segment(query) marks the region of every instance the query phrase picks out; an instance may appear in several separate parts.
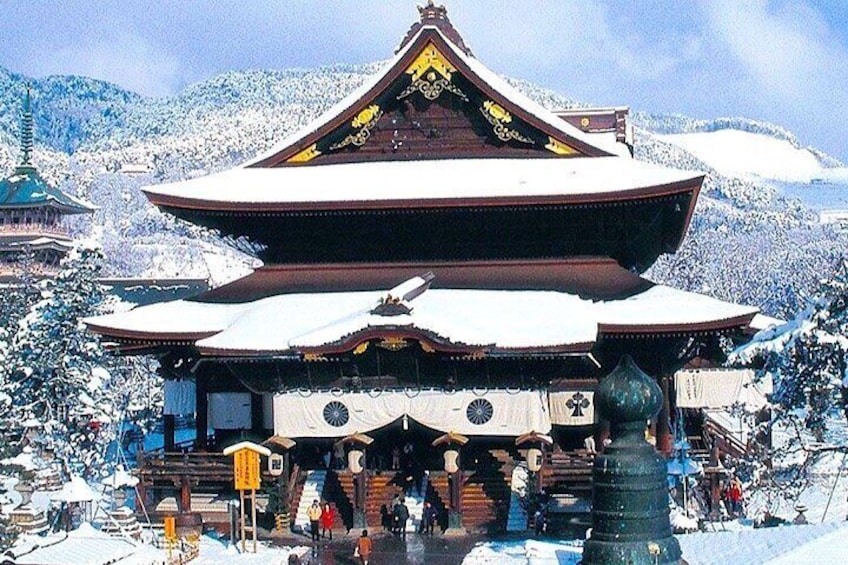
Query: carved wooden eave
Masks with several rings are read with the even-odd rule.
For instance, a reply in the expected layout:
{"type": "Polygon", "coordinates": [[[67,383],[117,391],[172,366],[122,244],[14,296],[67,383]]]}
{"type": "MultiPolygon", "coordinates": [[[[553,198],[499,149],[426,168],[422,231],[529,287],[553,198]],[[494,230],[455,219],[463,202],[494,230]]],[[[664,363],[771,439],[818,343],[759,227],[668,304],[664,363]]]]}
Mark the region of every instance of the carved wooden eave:
{"type": "Polygon", "coordinates": [[[475,156],[504,157],[504,148],[528,150],[535,154],[554,157],[609,156],[611,152],[592,143],[581,131],[518,93],[474,58],[463,44],[458,45],[447,36],[443,27],[431,23],[422,24],[385,69],[359,90],[268,154],[247,165],[260,168],[309,165],[366,160],[377,160],[445,158],[449,156],[425,149],[406,155],[386,148],[384,153],[357,156],[356,149],[367,145],[377,128],[393,129],[390,114],[402,111],[405,104],[428,105],[445,98],[445,108],[459,117],[488,123],[489,131],[484,133],[486,144],[475,156]]]}

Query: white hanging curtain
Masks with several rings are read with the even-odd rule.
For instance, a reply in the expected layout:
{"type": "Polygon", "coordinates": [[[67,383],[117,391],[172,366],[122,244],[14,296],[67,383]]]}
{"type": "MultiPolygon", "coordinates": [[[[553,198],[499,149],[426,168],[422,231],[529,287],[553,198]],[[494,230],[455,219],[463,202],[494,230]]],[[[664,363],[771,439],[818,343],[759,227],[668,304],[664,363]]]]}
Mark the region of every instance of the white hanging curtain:
{"type": "Polygon", "coordinates": [[[675,395],[676,406],[680,408],[710,408],[715,409],[729,407],[736,403],[746,403],[749,395],[753,397],[759,389],[754,383],[754,374],[753,370],[711,369],[701,370],[682,370],[677,372],[674,377],[675,395]]]}
{"type": "Polygon", "coordinates": [[[196,410],[196,390],[195,381],[191,380],[165,380],[163,386],[164,400],[163,413],[166,415],[187,415],[194,414],[196,410]]]}
{"type": "Polygon", "coordinates": [[[340,437],[359,432],[364,433],[387,425],[406,415],[424,426],[443,432],[452,432],[473,436],[517,436],[534,430],[540,433],[548,433],[551,428],[545,394],[539,391],[521,391],[513,393],[501,390],[480,392],[460,391],[451,394],[440,390],[411,390],[350,393],[319,392],[313,393],[292,392],[274,395],[274,433],[287,437],[340,437]]]}
{"type": "Polygon", "coordinates": [[[592,425],[595,421],[594,390],[572,390],[570,391],[559,391],[549,393],[549,400],[551,419],[552,424],[567,426],[583,426],[592,425]]]}
{"type": "Polygon", "coordinates": [[[252,421],[251,414],[251,393],[208,393],[208,426],[214,429],[235,430],[251,428],[252,421]]]}

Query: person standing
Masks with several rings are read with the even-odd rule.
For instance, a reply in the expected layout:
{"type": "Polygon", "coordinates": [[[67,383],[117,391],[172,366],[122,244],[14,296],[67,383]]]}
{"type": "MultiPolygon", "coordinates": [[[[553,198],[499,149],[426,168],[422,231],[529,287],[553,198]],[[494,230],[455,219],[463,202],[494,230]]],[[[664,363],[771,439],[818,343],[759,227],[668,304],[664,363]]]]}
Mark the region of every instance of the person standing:
{"type": "Polygon", "coordinates": [[[321,537],[326,538],[329,532],[329,539],[333,540],[333,534],[332,530],[334,525],[336,511],[329,502],[325,502],[322,511],[320,519],[322,528],[321,537]]]}
{"type": "Polygon", "coordinates": [[[409,510],[405,503],[404,498],[401,498],[399,504],[396,508],[397,521],[397,525],[402,538],[405,539],[406,537],[406,525],[409,518],[409,510]]]}
{"type": "Polygon", "coordinates": [[[311,538],[313,542],[318,542],[320,538],[320,521],[322,513],[321,507],[319,506],[319,502],[316,498],[308,509],[307,512],[307,516],[310,522],[311,534],[311,538]]]}
{"type": "Polygon", "coordinates": [[[430,502],[425,502],[425,503],[422,515],[422,534],[433,536],[435,525],[437,518],[437,512],[430,502]]]}
{"type": "Polygon", "coordinates": [[[368,565],[371,553],[372,553],[372,540],[368,536],[368,530],[362,530],[361,536],[358,540],[356,548],[356,556],[358,556],[362,564],[363,565],[368,565]]]}

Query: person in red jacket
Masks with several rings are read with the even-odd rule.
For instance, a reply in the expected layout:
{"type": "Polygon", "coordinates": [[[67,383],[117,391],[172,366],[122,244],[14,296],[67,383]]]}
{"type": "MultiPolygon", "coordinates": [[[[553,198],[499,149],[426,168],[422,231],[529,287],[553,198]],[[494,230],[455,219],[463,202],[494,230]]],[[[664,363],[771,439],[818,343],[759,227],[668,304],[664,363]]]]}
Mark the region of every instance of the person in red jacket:
{"type": "Polygon", "coordinates": [[[322,530],[322,538],[326,538],[329,531],[329,539],[333,540],[333,533],[332,531],[334,524],[336,512],[329,502],[325,502],[322,511],[320,519],[322,530]]]}

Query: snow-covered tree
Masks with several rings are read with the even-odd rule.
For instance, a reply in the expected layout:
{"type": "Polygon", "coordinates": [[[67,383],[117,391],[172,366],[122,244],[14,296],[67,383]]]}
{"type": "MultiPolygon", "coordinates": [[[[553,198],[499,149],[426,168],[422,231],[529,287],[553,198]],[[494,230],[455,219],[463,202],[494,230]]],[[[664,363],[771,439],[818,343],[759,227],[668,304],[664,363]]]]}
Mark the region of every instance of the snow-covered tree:
{"type": "Polygon", "coordinates": [[[769,453],[760,453],[759,460],[775,458],[775,470],[768,470],[752,460],[755,469],[762,473],[761,482],[782,485],[790,494],[805,484],[807,470],[825,454],[848,449],[844,435],[839,433],[848,419],[848,265],[844,261],[834,276],[822,282],[819,292],[791,323],[760,332],[751,343],[740,348],[730,356],[730,362],[757,368],[760,377],[771,376],[774,390],[771,400],[772,417],[770,421],[761,423],[763,437],[776,430],[783,439],[769,453]]]}
{"type": "Polygon", "coordinates": [[[100,313],[103,309],[104,293],[96,281],[102,262],[102,254],[98,247],[83,243],[74,248],[62,263],[61,270],[55,280],[44,280],[39,283],[40,297],[21,320],[8,353],[8,390],[11,397],[12,434],[21,436],[23,423],[34,418],[42,424],[42,432],[37,440],[44,447],[51,447],[69,470],[89,475],[98,469],[105,452],[105,446],[111,438],[115,411],[111,396],[111,375],[108,369],[111,360],[104,352],[97,338],[86,331],[82,318],[100,313]]]}

